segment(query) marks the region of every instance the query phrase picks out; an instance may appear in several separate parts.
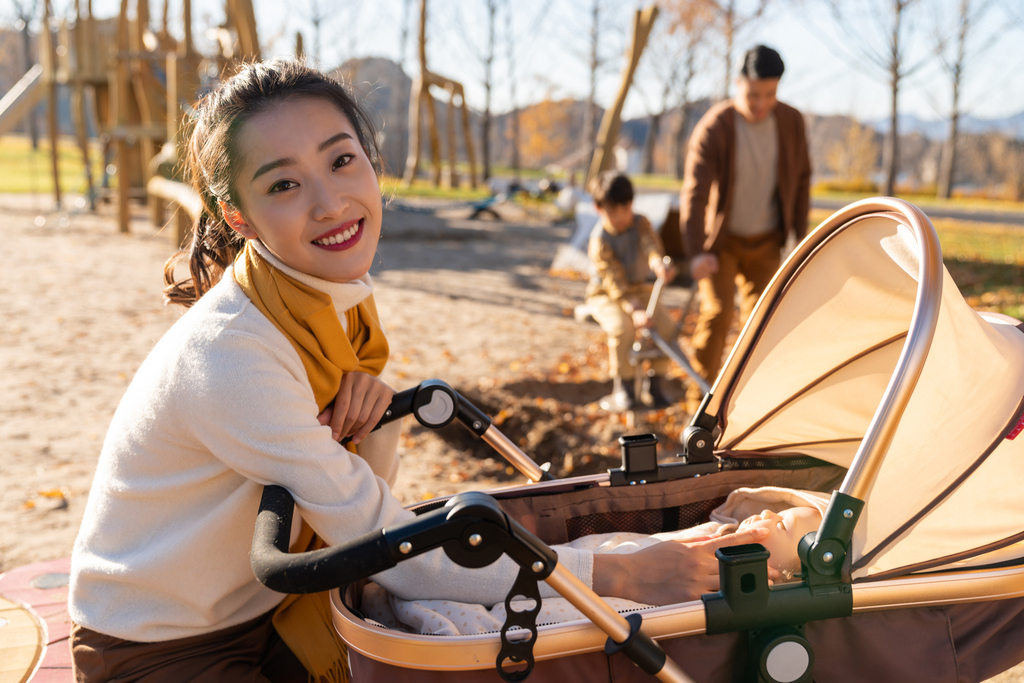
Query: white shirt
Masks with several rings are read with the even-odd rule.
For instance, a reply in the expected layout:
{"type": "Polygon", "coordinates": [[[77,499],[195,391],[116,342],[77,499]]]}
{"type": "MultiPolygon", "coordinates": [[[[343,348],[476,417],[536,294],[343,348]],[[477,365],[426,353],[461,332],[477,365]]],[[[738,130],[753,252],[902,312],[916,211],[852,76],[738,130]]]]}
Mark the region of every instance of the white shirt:
{"type": "MultiPolygon", "coordinates": [[[[167,332],[141,366],[116,411],[106,438],[73,554],[69,612],[76,623],[99,632],[134,641],[155,642],[203,634],[245,622],[273,609],[284,597],[258,584],[250,568],[249,553],[257,509],[264,484],[280,484],[292,492],[299,512],[326,541],[334,546],[363,534],[414,517],[389,492],[399,464],[396,449],[401,423],[393,423],[360,442],[358,457],[331,439],[330,428],[317,423],[317,405],[302,362],[289,340],[249,301],[230,271],[167,332]]],[[[485,569],[469,570],[455,566],[438,550],[402,563],[374,578],[393,593],[411,599],[455,599],[490,604],[504,599],[519,569],[507,556],[485,569]]],[[[329,283],[313,279],[315,286],[331,295],[341,316],[373,290],[368,275],[363,283],[329,283]]],[[[559,549],[560,562],[590,586],[593,556],[586,551],[559,549]]]]}

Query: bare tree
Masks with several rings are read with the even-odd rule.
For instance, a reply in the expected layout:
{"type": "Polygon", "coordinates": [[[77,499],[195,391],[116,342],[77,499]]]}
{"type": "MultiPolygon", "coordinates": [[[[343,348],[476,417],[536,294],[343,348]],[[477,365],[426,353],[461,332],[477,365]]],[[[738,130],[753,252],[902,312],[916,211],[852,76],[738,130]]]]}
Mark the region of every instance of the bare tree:
{"type": "Polygon", "coordinates": [[[403,11],[401,27],[399,53],[398,64],[404,68],[406,56],[406,51],[409,39],[409,33],[412,16],[412,0],[403,0],[403,11]]]}
{"type": "Polygon", "coordinates": [[[506,40],[508,77],[510,97],[509,103],[510,107],[511,166],[514,174],[514,180],[518,183],[520,172],[521,163],[520,150],[520,126],[516,87],[517,81],[515,47],[517,41],[513,26],[513,17],[512,0],[506,0],[506,40]]]}
{"type": "Polygon", "coordinates": [[[491,176],[491,158],[490,139],[492,124],[492,93],[494,85],[494,63],[496,56],[496,33],[499,4],[499,0],[483,0],[487,27],[485,45],[479,46],[473,36],[475,32],[465,25],[463,7],[453,4],[449,9],[455,11],[454,22],[458,27],[466,47],[472,56],[481,65],[480,80],[484,89],[485,97],[484,108],[481,114],[481,147],[483,171],[483,180],[487,181],[491,176]]]}
{"type": "Polygon", "coordinates": [[[710,29],[714,21],[714,12],[711,4],[702,2],[691,2],[687,0],[677,0],[665,3],[671,34],[676,37],[681,54],[678,64],[678,96],[677,105],[680,111],[672,135],[671,171],[678,180],[683,178],[685,167],[685,150],[686,134],[695,103],[692,89],[693,81],[698,72],[698,55],[706,45],[710,29]]]}
{"type": "Polygon", "coordinates": [[[745,11],[740,7],[740,0],[692,0],[687,3],[672,3],[680,6],[688,4],[694,5],[693,10],[713,17],[724,42],[723,49],[725,61],[725,67],[722,91],[722,99],[726,99],[729,95],[732,78],[732,59],[737,35],[753,22],[762,17],[769,4],[769,0],[757,0],[752,9],[745,11]]]}
{"type": "Polygon", "coordinates": [[[512,0],[505,0],[505,40],[508,84],[509,88],[509,133],[511,152],[510,164],[513,170],[515,182],[518,182],[521,163],[520,134],[520,115],[517,96],[517,56],[519,52],[516,46],[521,46],[525,50],[530,50],[537,40],[546,35],[542,28],[552,4],[552,0],[545,0],[526,26],[520,32],[516,31],[514,23],[514,13],[512,0]]]}
{"type": "Polygon", "coordinates": [[[949,78],[951,85],[951,101],[947,139],[944,143],[938,177],[937,194],[938,198],[950,198],[956,164],[956,150],[962,106],[961,101],[962,84],[970,63],[995,42],[996,34],[1001,31],[1002,26],[982,41],[976,43],[978,49],[972,49],[968,44],[968,37],[987,11],[993,7],[993,0],[959,0],[956,26],[952,36],[937,36],[936,51],[943,69],[949,78]]]}
{"type": "Polygon", "coordinates": [[[600,0],[592,0],[591,11],[592,19],[591,23],[588,62],[589,86],[585,105],[583,127],[583,141],[587,151],[586,159],[590,159],[594,156],[596,131],[596,94],[598,71],[602,64],[599,48],[601,33],[600,15],[601,5],[600,0]]]}
{"type": "MultiPolygon", "coordinates": [[[[312,28],[312,63],[318,68],[324,68],[323,35],[338,18],[344,14],[347,30],[339,34],[347,37],[348,42],[343,51],[350,57],[355,55],[357,41],[361,33],[353,27],[358,23],[363,4],[357,3],[340,3],[333,0],[294,0],[292,7],[301,19],[309,23],[312,28]]],[[[339,63],[344,61],[344,54],[338,56],[339,63]]],[[[332,44],[341,44],[336,39],[332,44]]]]}
{"type": "Polygon", "coordinates": [[[929,55],[914,59],[910,59],[911,27],[909,12],[919,0],[880,0],[881,9],[868,1],[866,22],[874,23],[882,35],[880,44],[860,28],[861,23],[852,19],[853,9],[865,7],[866,0],[856,2],[849,0],[825,0],[831,11],[835,24],[844,35],[842,39],[824,41],[853,67],[875,78],[882,77],[888,82],[891,94],[890,123],[885,152],[886,170],[885,194],[894,195],[899,158],[898,100],[901,87],[905,79],[928,63],[929,55]]]}
{"type": "Polygon", "coordinates": [[[642,95],[648,114],[648,124],[641,155],[641,169],[644,174],[651,174],[655,172],[655,150],[660,133],[661,123],[678,89],[680,75],[685,57],[678,48],[678,43],[662,28],[650,42],[648,59],[641,63],[643,71],[650,74],[653,81],[660,86],[660,94],[655,108],[648,104],[641,78],[633,87],[642,95]]]}

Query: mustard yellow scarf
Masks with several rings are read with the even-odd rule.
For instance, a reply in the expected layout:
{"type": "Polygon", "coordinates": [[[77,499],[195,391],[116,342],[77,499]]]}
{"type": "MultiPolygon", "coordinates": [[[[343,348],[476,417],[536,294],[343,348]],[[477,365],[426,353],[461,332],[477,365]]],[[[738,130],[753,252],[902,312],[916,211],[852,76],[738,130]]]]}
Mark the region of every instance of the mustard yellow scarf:
{"type": "MultiPolygon", "coordinates": [[[[237,282],[256,307],[287,337],[300,356],[321,412],[335,400],[344,373],[358,371],[378,376],[385,366],[389,352],[372,296],[346,311],[347,335],[329,295],[298,281],[275,268],[260,255],[250,241],[234,261],[234,275],[237,282]]],[[[288,596],[275,611],[273,623],[281,638],[300,660],[316,683],[345,683],[349,680],[346,647],[334,628],[328,592],[288,596]]],[[[302,532],[290,552],[299,552],[324,547],[322,540],[303,522],[302,532]]]]}

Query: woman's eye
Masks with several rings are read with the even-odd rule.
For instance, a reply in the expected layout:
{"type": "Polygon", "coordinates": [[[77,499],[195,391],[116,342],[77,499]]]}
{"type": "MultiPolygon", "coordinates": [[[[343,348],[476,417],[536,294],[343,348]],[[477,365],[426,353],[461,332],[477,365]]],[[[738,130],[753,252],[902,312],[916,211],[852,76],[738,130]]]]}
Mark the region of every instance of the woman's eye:
{"type": "Polygon", "coordinates": [[[280,192],[285,190],[290,189],[295,186],[295,182],[288,180],[279,181],[272,186],[269,191],[271,193],[280,192]]]}
{"type": "Polygon", "coordinates": [[[343,154],[336,158],[334,164],[333,168],[336,169],[347,165],[351,162],[355,155],[351,154],[343,154]]]}

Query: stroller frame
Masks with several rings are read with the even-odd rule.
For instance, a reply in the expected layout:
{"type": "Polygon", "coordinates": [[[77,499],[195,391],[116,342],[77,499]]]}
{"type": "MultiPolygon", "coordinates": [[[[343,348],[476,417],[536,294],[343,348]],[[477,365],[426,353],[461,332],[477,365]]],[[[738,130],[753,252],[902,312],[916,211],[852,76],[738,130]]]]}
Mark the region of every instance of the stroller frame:
{"type": "MultiPolygon", "coordinates": [[[[871,489],[925,363],[938,320],[943,270],[937,236],[926,216],[911,204],[888,197],[860,201],[834,214],[801,243],[779,271],[748,320],[719,377],[684,434],[684,464],[670,467],[704,466],[719,460],[712,451],[732,380],[742,370],[771,310],[764,302],[776,300],[796,272],[838,230],[856,218],[881,213],[896,216],[913,231],[921,251],[917,279],[918,285],[910,327],[896,366],[852,462],[832,500],[817,533],[806,535],[799,548],[805,579],[799,586],[827,600],[838,591],[844,598],[822,610],[792,609],[783,598],[770,607],[767,596],[797,593],[786,585],[769,590],[766,584],[765,554],[759,546],[741,547],[734,553],[719,553],[723,590],[695,602],[643,610],[645,633],[658,640],[708,633],[749,632],[782,625],[800,626],[805,621],[886,610],[1024,598],[1024,566],[950,571],[852,584],[848,552],[862,503],[871,489]],[[747,575],[759,579],[752,609],[735,609],[735,593],[728,587],[747,575]],[[730,571],[729,567],[738,558],[742,568],[730,571]]],[[[352,649],[380,662],[441,672],[489,667],[500,650],[497,634],[440,638],[388,631],[366,624],[343,597],[352,593],[352,583],[387,567],[375,565],[357,576],[350,573],[333,585],[351,584],[332,596],[335,625],[352,649]]],[[[582,621],[537,627],[532,655],[539,661],[600,650],[611,642],[622,642],[635,630],[625,630],[604,608],[582,610],[598,624],[582,621]]],[[[536,494],[566,490],[566,480],[502,491],[512,496],[517,492],[536,494]]],[[[581,584],[582,592],[572,585],[555,586],[575,604],[582,594],[590,601],[596,596],[581,584]]],[[[609,486],[609,474],[571,479],[576,485],[609,486]]],[[[658,677],[664,680],[690,680],[677,668],[658,677]]],[[[321,551],[344,557],[348,546],[321,551]]],[[[775,681],[761,670],[751,680],[775,681]]],[[[810,665],[801,677],[783,680],[810,681],[810,665]]],[[[379,538],[395,533],[390,529],[373,532],[379,538]]],[[[514,537],[517,533],[515,521],[509,520],[514,537]]],[[[762,663],[769,650],[757,654],[762,663]]],[[[463,503],[455,496],[455,508],[463,503]]]]}

